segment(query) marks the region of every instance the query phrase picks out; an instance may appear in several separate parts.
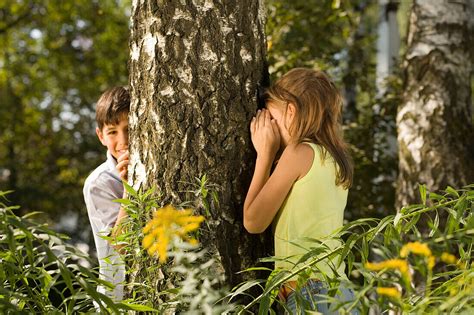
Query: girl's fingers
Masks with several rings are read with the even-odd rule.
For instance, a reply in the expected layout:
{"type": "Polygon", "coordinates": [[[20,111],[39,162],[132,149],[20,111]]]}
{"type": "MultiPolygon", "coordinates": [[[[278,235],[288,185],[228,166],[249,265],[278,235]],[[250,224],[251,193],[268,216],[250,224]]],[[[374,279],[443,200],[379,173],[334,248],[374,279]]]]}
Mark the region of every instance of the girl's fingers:
{"type": "Polygon", "coordinates": [[[264,116],[263,118],[264,122],[264,126],[269,126],[270,120],[270,116],[268,111],[266,110],[264,110],[264,116]]]}
{"type": "Polygon", "coordinates": [[[263,108],[260,112],[259,117],[259,127],[262,128],[263,128],[268,125],[267,118],[268,120],[268,112],[264,109],[263,108]]]}
{"type": "Polygon", "coordinates": [[[256,120],[256,130],[258,130],[261,126],[261,111],[259,110],[257,111],[256,120]]]}
{"type": "Polygon", "coordinates": [[[251,134],[254,134],[255,132],[256,122],[256,118],[255,115],[252,119],[250,126],[250,130],[251,134]]]}

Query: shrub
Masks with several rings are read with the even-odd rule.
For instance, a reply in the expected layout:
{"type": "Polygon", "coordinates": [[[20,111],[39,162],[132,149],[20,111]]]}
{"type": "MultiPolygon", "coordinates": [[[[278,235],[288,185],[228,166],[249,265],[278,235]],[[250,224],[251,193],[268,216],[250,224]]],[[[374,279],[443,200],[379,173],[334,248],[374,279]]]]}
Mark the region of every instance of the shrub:
{"type": "MultiPolygon", "coordinates": [[[[284,272],[274,271],[268,280],[264,279],[243,283],[235,288],[229,298],[248,293],[248,287],[257,285],[262,287],[263,293],[254,299],[252,303],[240,306],[241,310],[247,310],[255,304],[259,304],[259,313],[269,313],[275,302],[279,302],[276,297],[279,287],[292,276],[298,275],[300,286],[305,283],[312,272],[319,272],[315,266],[318,261],[333,257],[339,257],[339,261],[333,265],[335,269],[344,262],[351,281],[344,283],[346,287],[351,287],[356,292],[356,300],[348,303],[336,303],[336,307],[342,315],[357,307],[364,315],[371,309],[377,311],[393,310],[397,312],[421,314],[428,313],[474,312],[474,270],[472,251],[474,235],[474,185],[470,185],[458,191],[450,187],[440,194],[428,193],[424,186],[420,186],[422,204],[411,205],[403,208],[397,213],[381,219],[367,218],[351,222],[326,239],[314,241],[292,270],[284,272]],[[342,244],[333,251],[323,244],[330,239],[340,240],[342,244]]],[[[329,288],[329,293],[322,299],[332,301],[342,278],[330,278],[321,274],[329,288]]],[[[277,257],[264,260],[276,261],[277,257]]]]}
{"type": "Polygon", "coordinates": [[[99,279],[97,271],[84,266],[77,262],[81,260],[93,265],[88,256],[75,247],[66,243],[69,237],[54,232],[45,225],[37,222],[33,218],[40,213],[30,213],[22,217],[16,216],[13,211],[19,207],[5,205],[7,192],[0,192],[0,205],[0,313],[10,314],[25,313],[38,313],[42,314],[90,312],[95,311],[94,302],[101,308],[101,313],[119,312],[129,310],[148,310],[140,305],[136,305],[132,303],[115,303],[108,297],[96,291],[97,284],[112,286],[107,282],[99,279]]]}

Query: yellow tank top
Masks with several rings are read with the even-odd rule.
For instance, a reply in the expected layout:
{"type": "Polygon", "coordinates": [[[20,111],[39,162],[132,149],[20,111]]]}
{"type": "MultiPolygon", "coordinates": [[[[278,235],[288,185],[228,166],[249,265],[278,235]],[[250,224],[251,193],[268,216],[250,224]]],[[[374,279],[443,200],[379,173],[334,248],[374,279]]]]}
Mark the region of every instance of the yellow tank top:
{"type": "MultiPolygon", "coordinates": [[[[307,143],[314,149],[313,163],[308,173],[303,177],[295,182],[273,221],[273,226],[275,249],[275,257],[280,258],[289,258],[289,262],[283,261],[276,261],[274,266],[278,269],[291,270],[300,257],[307,252],[304,248],[309,248],[317,244],[303,240],[306,238],[321,239],[343,226],[343,217],[348,195],[348,190],[336,185],[336,164],[331,155],[327,153],[323,162],[322,147],[312,143],[307,143]]],[[[334,274],[330,267],[331,263],[328,259],[315,265],[330,278],[334,274]]],[[[340,244],[337,240],[324,241],[331,248],[335,248],[340,244]]],[[[337,269],[339,275],[344,276],[344,264],[341,264],[337,269]]],[[[313,273],[311,277],[323,280],[322,276],[318,273],[313,273]]],[[[337,257],[332,259],[333,263],[337,268],[337,257]]],[[[294,276],[291,280],[296,280],[294,276]]]]}

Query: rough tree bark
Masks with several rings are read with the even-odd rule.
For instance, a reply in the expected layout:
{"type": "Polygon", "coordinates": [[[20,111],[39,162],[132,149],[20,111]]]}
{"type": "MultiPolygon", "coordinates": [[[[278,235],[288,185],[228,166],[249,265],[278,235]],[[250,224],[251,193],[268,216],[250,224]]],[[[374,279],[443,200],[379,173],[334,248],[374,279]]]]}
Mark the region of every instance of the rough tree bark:
{"type": "Polygon", "coordinates": [[[219,207],[211,209],[210,234],[203,241],[206,247],[219,253],[221,266],[225,271],[227,283],[234,284],[243,280],[235,273],[255,264],[256,258],[264,256],[262,238],[251,236],[244,231],[242,225],[242,206],[251,176],[254,156],[249,134],[249,122],[257,107],[257,89],[266,76],[265,59],[264,15],[263,1],[248,0],[202,1],[134,1],[133,2],[132,17],[130,72],[131,98],[130,132],[131,180],[135,188],[146,189],[155,185],[163,192],[163,204],[172,203],[177,204],[195,197],[185,193],[204,173],[210,181],[218,185],[219,207]]]}
{"type": "Polygon", "coordinates": [[[469,31],[468,22],[470,15],[466,1],[418,0],[413,3],[411,12],[408,37],[408,48],[404,63],[406,73],[405,84],[404,103],[400,105],[397,117],[399,153],[399,176],[397,186],[397,207],[418,201],[417,184],[422,182],[431,190],[444,189],[448,185],[459,187],[474,181],[474,144],[470,85],[472,66],[470,56],[470,48],[473,43],[469,31]]]}

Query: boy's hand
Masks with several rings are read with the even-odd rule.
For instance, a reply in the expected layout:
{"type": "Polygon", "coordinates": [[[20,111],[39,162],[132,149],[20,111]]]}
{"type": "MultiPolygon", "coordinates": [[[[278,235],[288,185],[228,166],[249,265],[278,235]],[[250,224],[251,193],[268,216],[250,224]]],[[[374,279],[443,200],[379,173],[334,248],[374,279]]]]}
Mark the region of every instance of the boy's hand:
{"type": "Polygon", "coordinates": [[[129,152],[128,150],[120,156],[119,157],[117,160],[117,163],[116,168],[120,175],[120,177],[123,181],[127,181],[128,179],[128,172],[129,156],[129,152]]]}
{"type": "Polygon", "coordinates": [[[262,109],[257,112],[256,116],[252,119],[250,127],[251,133],[251,139],[256,151],[258,156],[269,158],[272,162],[274,158],[280,147],[280,134],[275,120],[270,118],[270,114],[267,109],[262,109]]]}

